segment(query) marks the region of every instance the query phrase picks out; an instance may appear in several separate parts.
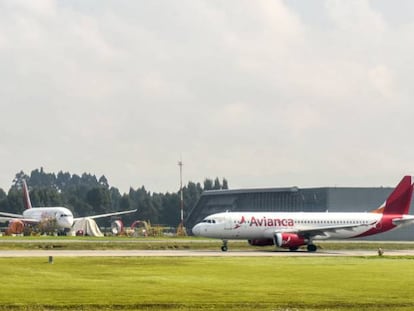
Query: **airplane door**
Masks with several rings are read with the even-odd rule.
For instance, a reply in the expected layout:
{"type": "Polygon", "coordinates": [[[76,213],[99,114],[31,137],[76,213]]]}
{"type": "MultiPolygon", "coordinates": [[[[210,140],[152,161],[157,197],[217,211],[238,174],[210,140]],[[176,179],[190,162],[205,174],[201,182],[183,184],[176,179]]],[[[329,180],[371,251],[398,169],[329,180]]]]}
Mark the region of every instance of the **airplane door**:
{"type": "Polygon", "coordinates": [[[232,230],[233,228],[233,224],[232,220],[230,216],[226,215],[224,220],[225,226],[225,228],[223,229],[228,230],[232,230]]]}

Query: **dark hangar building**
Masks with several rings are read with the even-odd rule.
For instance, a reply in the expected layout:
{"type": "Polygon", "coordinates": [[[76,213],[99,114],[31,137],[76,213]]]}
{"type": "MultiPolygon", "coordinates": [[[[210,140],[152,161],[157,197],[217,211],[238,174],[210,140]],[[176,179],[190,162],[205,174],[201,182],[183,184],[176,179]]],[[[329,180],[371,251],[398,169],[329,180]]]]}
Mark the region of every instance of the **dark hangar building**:
{"type": "MultiPolygon", "coordinates": [[[[205,217],[212,214],[227,211],[231,212],[242,211],[285,212],[368,212],[380,206],[392,192],[393,188],[387,187],[367,188],[345,187],[303,188],[293,187],[283,188],[247,189],[225,190],[218,190],[204,191],[196,204],[188,214],[185,222],[187,228],[187,232],[191,234],[191,228],[205,217]]],[[[372,240],[395,241],[414,240],[414,226],[407,226],[393,231],[368,237],[363,239],[372,240]]],[[[413,210],[413,201],[411,204],[411,210],[413,210]]]]}

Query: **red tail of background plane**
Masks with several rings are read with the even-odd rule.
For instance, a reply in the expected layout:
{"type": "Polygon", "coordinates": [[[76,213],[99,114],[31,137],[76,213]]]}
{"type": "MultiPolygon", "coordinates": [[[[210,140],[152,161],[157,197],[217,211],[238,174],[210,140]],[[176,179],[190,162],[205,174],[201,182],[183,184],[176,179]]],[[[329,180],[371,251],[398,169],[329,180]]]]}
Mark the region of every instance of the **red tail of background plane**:
{"type": "Polygon", "coordinates": [[[32,206],[31,202],[27,185],[25,180],[23,180],[23,193],[24,205],[26,209],[28,209],[32,208],[32,206]]]}
{"type": "Polygon", "coordinates": [[[379,208],[371,212],[380,213],[388,215],[401,215],[408,214],[409,212],[412,196],[413,191],[412,176],[404,176],[403,178],[386,200],[384,204],[379,208]]]}

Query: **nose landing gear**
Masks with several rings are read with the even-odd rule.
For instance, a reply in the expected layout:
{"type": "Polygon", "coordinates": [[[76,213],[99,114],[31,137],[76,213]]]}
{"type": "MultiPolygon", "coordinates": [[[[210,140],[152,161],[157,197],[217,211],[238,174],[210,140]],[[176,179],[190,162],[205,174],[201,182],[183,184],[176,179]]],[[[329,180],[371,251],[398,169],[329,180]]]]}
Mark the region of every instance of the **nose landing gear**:
{"type": "Polygon", "coordinates": [[[225,252],[228,250],[227,243],[228,241],[227,240],[223,240],[223,246],[222,244],[221,249],[224,253],[225,252]]]}

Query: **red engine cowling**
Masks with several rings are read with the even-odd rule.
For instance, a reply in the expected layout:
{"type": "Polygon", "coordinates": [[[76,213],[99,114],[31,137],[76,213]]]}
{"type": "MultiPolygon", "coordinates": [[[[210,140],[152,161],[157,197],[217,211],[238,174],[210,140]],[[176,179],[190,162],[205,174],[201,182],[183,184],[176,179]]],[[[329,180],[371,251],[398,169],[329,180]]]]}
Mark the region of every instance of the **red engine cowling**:
{"type": "Polygon", "coordinates": [[[20,234],[24,232],[24,222],[18,219],[15,219],[10,221],[7,229],[7,233],[10,234],[20,234]]]}
{"type": "Polygon", "coordinates": [[[276,233],[275,238],[275,242],[278,247],[293,249],[295,249],[301,246],[306,244],[306,243],[305,239],[301,237],[296,234],[290,233],[276,233]]]}
{"type": "Polygon", "coordinates": [[[274,245],[274,243],[273,239],[256,239],[252,240],[248,240],[248,243],[253,246],[263,246],[274,245]]]}

